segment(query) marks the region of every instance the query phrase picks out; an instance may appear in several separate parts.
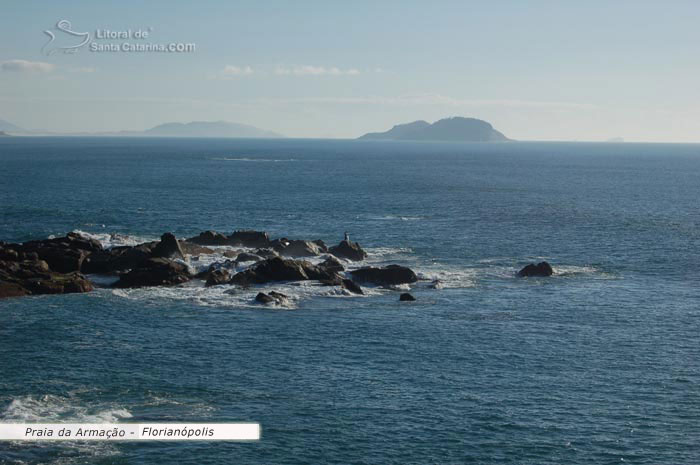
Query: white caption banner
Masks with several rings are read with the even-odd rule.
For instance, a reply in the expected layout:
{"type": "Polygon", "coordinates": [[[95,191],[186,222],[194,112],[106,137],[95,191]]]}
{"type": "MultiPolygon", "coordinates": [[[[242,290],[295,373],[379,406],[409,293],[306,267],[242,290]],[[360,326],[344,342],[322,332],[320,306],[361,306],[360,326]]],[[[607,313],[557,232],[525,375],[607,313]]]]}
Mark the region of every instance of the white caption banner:
{"type": "Polygon", "coordinates": [[[261,430],[259,423],[107,423],[103,424],[61,423],[0,423],[0,440],[27,441],[44,441],[59,440],[82,441],[146,441],[150,440],[163,441],[255,441],[260,439],[261,430]]]}

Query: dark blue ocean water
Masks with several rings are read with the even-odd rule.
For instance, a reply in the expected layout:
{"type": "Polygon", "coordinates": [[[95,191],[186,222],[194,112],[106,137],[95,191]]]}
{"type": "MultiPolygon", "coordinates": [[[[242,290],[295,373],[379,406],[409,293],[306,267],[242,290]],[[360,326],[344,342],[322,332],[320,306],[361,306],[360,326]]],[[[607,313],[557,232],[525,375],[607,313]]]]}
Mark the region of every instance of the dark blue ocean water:
{"type": "Polygon", "coordinates": [[[456,144],[301,140],[245,140],[22,138],[0,139],[0,240],[21,241],[79,230],[107,241],[114,232],[131,241],[153,239],[168,230],[185,237],[206,230],[262,229],[279,236],[340,241],[345,230],[371,252],[369,263],[405,263],[427,278],[444,280],[445,289],[413,288],[417,303],[399,303],[397,290],[372,289],[366,297],[349,297],[314,286],[281,286],[294,299],[291,307],[264,309],[250,304],[252,295],[192,284],[177,289],[100,290],[84,295],[44,296],[0,301],[0,421],[257,421],[264,432],[259,443],[110,443],[36,444],[0,443],[0,463],[113,464],[307,464],[314,463],[401,464],[585,464],[598,463],[673,464],[700,463],[700,145],[544,143],[456,144]],[[527,262],[548,259],[558,273],[549,279],[516,279],[513,273],[527,262]]]}

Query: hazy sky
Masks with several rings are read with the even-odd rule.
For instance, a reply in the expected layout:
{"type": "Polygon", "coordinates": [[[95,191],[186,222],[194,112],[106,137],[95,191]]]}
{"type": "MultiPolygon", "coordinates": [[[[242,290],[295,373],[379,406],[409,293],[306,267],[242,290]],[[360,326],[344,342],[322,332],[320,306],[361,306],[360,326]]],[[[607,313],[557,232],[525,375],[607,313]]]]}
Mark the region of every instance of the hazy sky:
{"type": "Polygon", "coordinates": [[[147,128],[167,121],[222,120],[244,123],[296,137],[356,137],[367,131],[385,130],[397,123],[459,115],[483,118],[510,137],[527,140],[603,140],[615,137],[643,141],[700,141],[700,1],[459,1],[383,2],[161,1],[18,1],[4,1],[0,23],[0,118],[30,129],[58,131],[102,131],[147,128]],[[90,51],[89,45],[195,43],[194,53],[156,52],[90,51]],[[95,38],[96,30],[148,30],[149,38],[109,40],[95,38]],[[71,54],[56,48],[79,44],[83,38],[57,29],[58,20],[68,20],[74,33],[90,32],[92,42],[71,54]],[[41,52],[50,37],[43,30],[53,31],[55,40],[41,52]]]}

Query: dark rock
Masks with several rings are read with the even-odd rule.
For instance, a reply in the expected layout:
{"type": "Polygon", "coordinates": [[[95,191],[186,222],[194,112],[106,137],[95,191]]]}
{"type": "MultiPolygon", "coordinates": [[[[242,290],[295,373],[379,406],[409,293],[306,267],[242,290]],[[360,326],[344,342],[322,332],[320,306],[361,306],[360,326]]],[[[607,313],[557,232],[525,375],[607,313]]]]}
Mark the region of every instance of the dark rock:
{"type": "Polygon", "coordinates": [[[7,248],[0,248],[0,260],[5,261],[16,261],[20,260],[20,252],[17,251],[13,249],[7,248]]]}
{"type": "Polygon", "coordinates": [[[52,271],[62,273],[66,273],[74,271],[81,271],[82,265],[85,259],[92,253],[101,252],[103,249],[100,243],[94,239],[88,238],[76,233],[72,232],[63,237],[42,240],[30,241],[20,244],[8,245],[4,246],[5,255],[13,255],[13,252],[7,252],[8,248],[13,249],[17,254],[17,259],[28,259],[36,257],[40,258],[48,263],[52,271]]]}
{"type": "Polygon", "coordinates": [[[271,291],[267,294],[261,292],[256,295],[255,301],[259,303],[268,304],[276,303],[279,304],[284,304],[288,302],[288,297],[284,294],[275,291],[271,291]]]}
{"type": "Polygon", "coordinates": [[[207,255],[214,254],[215,251],[207,247],[186,241],[178,241],[181,249],[184,254],[193,255],[207,255]]]}
{"type": "Polygon", "coordinates": [[[256,262],[262,260],[262,257],[259,256],[255,254],[244,252],[242,252],[236,256],[236,262],[247,262],[251,261],[256,262]]]}
{"type": "Polygon", "coordinates": [[[417,276],[412,270],[406,267],[395,265],[390,265],[383,268],[367,267],[349,272],[355,280],[362,282],[367,282],[379,285],[395,285],[407,283],[412,283],[417,281],[417,276]]]}
{"type": "Polygon", "coordinates": [[[152,256],[159,258],[177,258],[184,259],[184,254],[175,236],[171,233],[164,233],[161,237],[160,242],[156,244],[152,251],[152,256]]]}
{"type": "Polygon", "coordinates": [[[236,231],[228,238],[230,241],[230,245],[254,248],[261,248],[268,247],[270,243],[269,237],[267,233],[263,232],[248,230],[236,231]]]}
{"type": "Polygon", "coordinates": [[[185,240],[188,242],[196,244],[203,246],[221,246],[230,245],[231,243],[230,239],[223,234],[219,233],[215,231],[205,231],[196,236],[185,240]]]}
{"type": "Polygon", "coordinates": [[[546,277],[551,276],[554,272],[550,264],[546,262],[541,262],[537,264],[530,264],[526,266],[519,271],[517,275],[520,277],[546,277]]]}
{"type": "Polygon", "coordinates": [[[6,297],[36,294],[57,294],[87,292],[93,289],[92,284],[82,275],[78,272],[60,273],[50,270],[49,265],[43,260],[23,261],[0,261],[0,297],[6,297]]]}
{"type": "Polygon", "coordinates": [[[329,256],[328,258],[318,265],[320,269],[321,268],[334,272],[341,272],[345,270],[344,266],[337,258],[333,256],[329,256]]]}
{"type": "Polygon", "coordinates": [[[86,273],[103,274],[108,274],[120,271],[124,271],[141,267],[144,263],[152,257],[152,251],[157,243],[152,242],[142,244],[135,246],[121,246],[90,254],[83,263],[82,267],[82,271],[86,273]]]}
{"type": "Polygon", "coordinates": [[[259,303],[266,304],[274,303],[276,300],[272,297],[267,294],[261,292],[256,295],[255,300],[255,301],[259,303]]]}
{"type": "Polygon", "coordinates": [[[429,288],[434,289],[441,289],[444,287],[442,281],[438,279],[434,280],[428,285],[429,288]]]}
{"type": "Polygon", "coordinates": [[[57,294],[80,293],[88,292],[93,290],[93,284],[81,274],[77,272],[69,273],[49,273],[46,275],[34,277],[23,282],[23,286],[33,294],[57,294]]]}
{"type": "Polygon", "coordinates": [[[400,296],[399,300],[402,301],[416,301],[416,298],[409,293],[402,293],[400,296]]]}
{"type": "Polygon", "coordinates": [[[269,282],[280,281],[324,280],[335,278],[335,273],[329,272],[304,261],[285,259],[278,257],[273,257],[259,263],[252,268],[238,273],[231,278],[231,283],[243,285],[254,284],[261,284],[269,282]]]}
{"type": "Polygon", "coordinates": [[[263,258],[270,258],[278,256],[278,254],[274,249],[270,248],[260,248],[254,251],[255,255],[257,255],[263,258]]]}
{"type": "Polygon", "coordinates": [[[312,241],[319,249],[321,252],[322,253],[327,253],[330,251],[325,243],[325,242],[320,239],[312,241]]]}
{"type": "Polygon", "coordinates": [[[301,262],[274,257],[261,262],[253,268],[240,272],[233,276],[231,282],[237,284],[260,284],[273,281],[293,281],[306,280],[310,279],[301,262]]]}
{"type": "Polygon", "coordinates": [[[114,285],[114,287],[123,288],[169,285],[177,285],[189,281],[192,277],[185,265],[163,258],[151,258],[142,263],[139,268],[133,269],[127,273],[121,275],[119,280],[114,285]]]}
{"type": "Polygon", "coordinates": [[[350,292],[355,294],[364,295],[364,293],[361,287],[350,279],[343,279],[341,283],[342,287],[350,292]]]}
{"type": "Polygon", "coordinates": [[[30,295],[29,291],[18,284],[17,283],[0,281],[0,299],[5,298],[12,297],[16,297],[30,295]]]}
{"type": "Polygon", "coordinates": [[[367,257],[367,253],[362,249],[358,243],[347,240],[343,240],[336,246],[330,247],[329,252],[337,257],[344,258],[354,261],[359,261],[363,260],[367,257]]]}
{"type": "Polygon", "coordinates": [[[284,256],[296,258],[301,257],[317,256],[324,252],[315,242],[300,240],[292,240],[287,243],[285,247],[274,249],[284,256]]]}
{"type": "Polygon", "coordinates": [[[231,278],[230,272],[225,269],[217,269],[209,271],[207,274],[205,286],[208,287],[218,285],[225,284],[229,282],[231,278]]]}

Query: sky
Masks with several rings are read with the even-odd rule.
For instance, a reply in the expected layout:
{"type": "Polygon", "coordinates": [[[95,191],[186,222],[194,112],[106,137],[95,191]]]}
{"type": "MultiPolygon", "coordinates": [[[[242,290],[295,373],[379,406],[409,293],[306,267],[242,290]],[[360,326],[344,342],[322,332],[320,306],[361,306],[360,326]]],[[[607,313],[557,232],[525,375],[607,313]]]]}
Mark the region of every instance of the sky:
{"type": "Polygon", "coordinates": [[[0,118],[28,129],[62,132],[141,130],[166,122],[211,121],[222,120],[253,125],[291,137],[350,138],[420,119],[431,121],[457,115],[483,119],[511,138],[523,140],[566,140],[599,141],[620,137],[629,141],[700,142],[700,3],[696,1],[472,1],[214,1],[4,1],[0,21],[0,118]],[[190,47],[185,51],[123,51],[126,46],[190,47]],[[131,31],[130,38],[98,38],[106,31],[131,31]],[[69,49],[83,42],[85,32],[91,34],[85,46],[69,49]],[[99,49],[111,45],[118,51],[99,49]]]}

